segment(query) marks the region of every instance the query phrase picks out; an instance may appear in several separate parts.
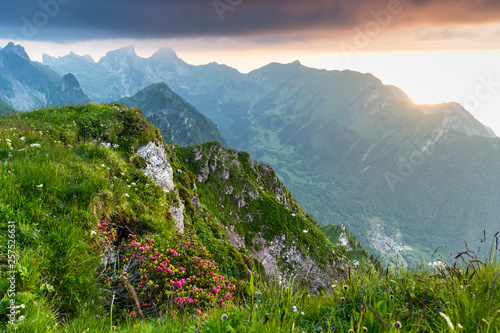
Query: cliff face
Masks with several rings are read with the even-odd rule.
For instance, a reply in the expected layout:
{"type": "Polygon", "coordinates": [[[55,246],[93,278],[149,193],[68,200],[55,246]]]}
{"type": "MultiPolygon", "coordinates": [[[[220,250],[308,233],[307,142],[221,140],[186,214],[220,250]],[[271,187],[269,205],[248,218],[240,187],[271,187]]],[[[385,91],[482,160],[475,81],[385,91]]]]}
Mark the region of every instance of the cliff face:
{"type": "Polygon", "coordinates": [[[280,280],[290,276],[296,276],[299,281],[306,282],[314,289],[331,284],[331,280],[340,279],[346,266],[337,250],[319,229],[315,220],[300,207],[273,171],[268,165],[252,161],[248,153],[223,148],[219,143],[209,143],[202,145],[176,149],[176,153],[180,160],[195,178],[196,188],[194,195],[198,204],[211,211],[214,222],[221,226],[222,234],[239,252],[244,253],[256,261],[267,274],[280,280]]]}

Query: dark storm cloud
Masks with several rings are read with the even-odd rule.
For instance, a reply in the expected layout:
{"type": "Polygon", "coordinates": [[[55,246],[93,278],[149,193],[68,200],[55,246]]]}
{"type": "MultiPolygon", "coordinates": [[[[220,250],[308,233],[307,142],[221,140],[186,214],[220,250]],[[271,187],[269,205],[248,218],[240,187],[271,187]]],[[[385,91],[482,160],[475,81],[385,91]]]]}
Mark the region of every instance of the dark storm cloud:
{"type": "Polygon", "coordinates": [[[195,36],[231,36],[292,33],[299,31],[340,30],[351,29],[373,19],[373,14],[388,9],[391,3],[406,9],[392,19],[393,29],[424,23],[439,25],[476,23],[497,20],[500,16],[500,1],[492,0],[318,0],[311,1],[297,0],[278,1],[274,0],[117,0],[2,0],[0,6],[0,38],[8,38],[61,41],[66,40],[81,40],[111,38],[161,38],[195,36]]]}

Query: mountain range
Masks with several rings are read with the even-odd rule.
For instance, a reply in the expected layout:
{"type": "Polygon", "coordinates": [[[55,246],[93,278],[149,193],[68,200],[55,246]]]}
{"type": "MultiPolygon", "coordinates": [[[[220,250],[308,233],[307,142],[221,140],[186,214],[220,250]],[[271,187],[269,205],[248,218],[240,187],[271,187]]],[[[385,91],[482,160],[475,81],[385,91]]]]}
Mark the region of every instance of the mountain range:
{"type": "Polygon", "coordinates": [[[162,82],[215,123],[229,145],[250,152],[254,158],[269,163],[304,208],[312,213],[322,225],[343,224],[370,250],[389,260],[401,260],[405,264],[418,261],[419,256],[428,259],[435,249],[443,245],[447,252],[462,250],[464,240],[471,246],[480,246],[484,234],[494,234],[498,228],[500,189],[500,176],[497,171],[500,160],[499,140],[489,128],[479,122],[459,104],[416,105],[398,87],[388,86],[372,75],[349,71],[328,71],[305,67],[297,61],[289,64],[270,64],[246,74],[224,65],[214,63],[198,66],[188,65],[170,49],[161,49],[149,58],[140,58],[131,46],[109,53],[97,62],[88,56],[69,55],[57,58],[44,55],[43,64],[60,76],[71,72],[79,81],[83,90],[94,101],[109,102],[133,95],[153,84],[162,82]]]}
{"type": "Polygon", "coordinates": [[[89,102],[90,100],[82,91],[76,78],[70,72],[59,75],[47,66],[31,61],[23,47],[9,43],[6,47],[0,50],[0,98],[16,110],[25,111],[49,105],[55,105],[84,104],[89,102]]]}

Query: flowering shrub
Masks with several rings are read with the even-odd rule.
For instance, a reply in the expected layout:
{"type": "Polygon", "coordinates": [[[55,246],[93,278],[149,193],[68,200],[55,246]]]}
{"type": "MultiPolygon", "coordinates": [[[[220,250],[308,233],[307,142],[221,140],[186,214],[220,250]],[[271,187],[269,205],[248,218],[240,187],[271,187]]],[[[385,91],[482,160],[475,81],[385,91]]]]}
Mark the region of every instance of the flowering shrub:
{"type": "MultiPolygon", "coordinates": [[[[184,234],[176,234],[172,244],[168,246],[164,244],[157,244],[153,238],[139,238],[133,234],[129,234],[127,240],[121,245],[112,245],[116,240],[116,229],[110,227],[107,221],[103,221],[98,227],[102,241],[109,252],[114,252],[114,265],[118,269],[105,269],[104,275],[109,287],[116,291],[123,291],[131,287],[144,313],[165,313],[169,308],[190,309],[200,312],[199,308],[222,307],[231,304],[242,288],[243,281],[237,281],[232,278],[227,278],[219,273],[219,268],[213,258],[213,254],[209,254],[206,249],[199,244],[195,238],[184,234]]],[[[129,302],[129,307],[134,306],[134,302],[129,302]]]]}

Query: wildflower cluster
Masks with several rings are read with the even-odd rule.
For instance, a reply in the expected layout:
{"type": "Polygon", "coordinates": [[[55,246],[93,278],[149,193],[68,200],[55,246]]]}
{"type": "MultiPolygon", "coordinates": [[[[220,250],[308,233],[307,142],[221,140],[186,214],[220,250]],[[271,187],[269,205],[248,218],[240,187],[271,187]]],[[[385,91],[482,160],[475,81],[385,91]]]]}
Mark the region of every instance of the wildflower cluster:
{"type": "MultiPolygon", "coordinates": [[[[198,313],[202,309],[216,306],[221,307],[229,305],[240,292],[242,282],[224,276],[219,273],[219,268],[213,258],[213,254],[209,254],[204,247],[200,246],[196,240],[187,235],[178,234],[169,246],[147,237],[141,239],[133,234],[129,234],[127,241],[116,250],[119,269],[109,271],[106,275],[108,286],[114,289],[120,286],[124,289],[129,285],[134,288],[143,312],[150,313],[159,313],[166,312],[167,308],[185,309],[189,308],[198,313]]],[[[106,225],[101,224],[101,236],[108,244],[114,241],[117,231],[109,230],[106,225]]]]}
{"type": "Polygon", "coordinates": [[[116,229],[112,228],[111,229],[109,225],[109,220],[102,220],[100,224],[97,225],[100,234],[102,239],[105,244],[111,244],[115,239],[117,235],[116,229]]]}

